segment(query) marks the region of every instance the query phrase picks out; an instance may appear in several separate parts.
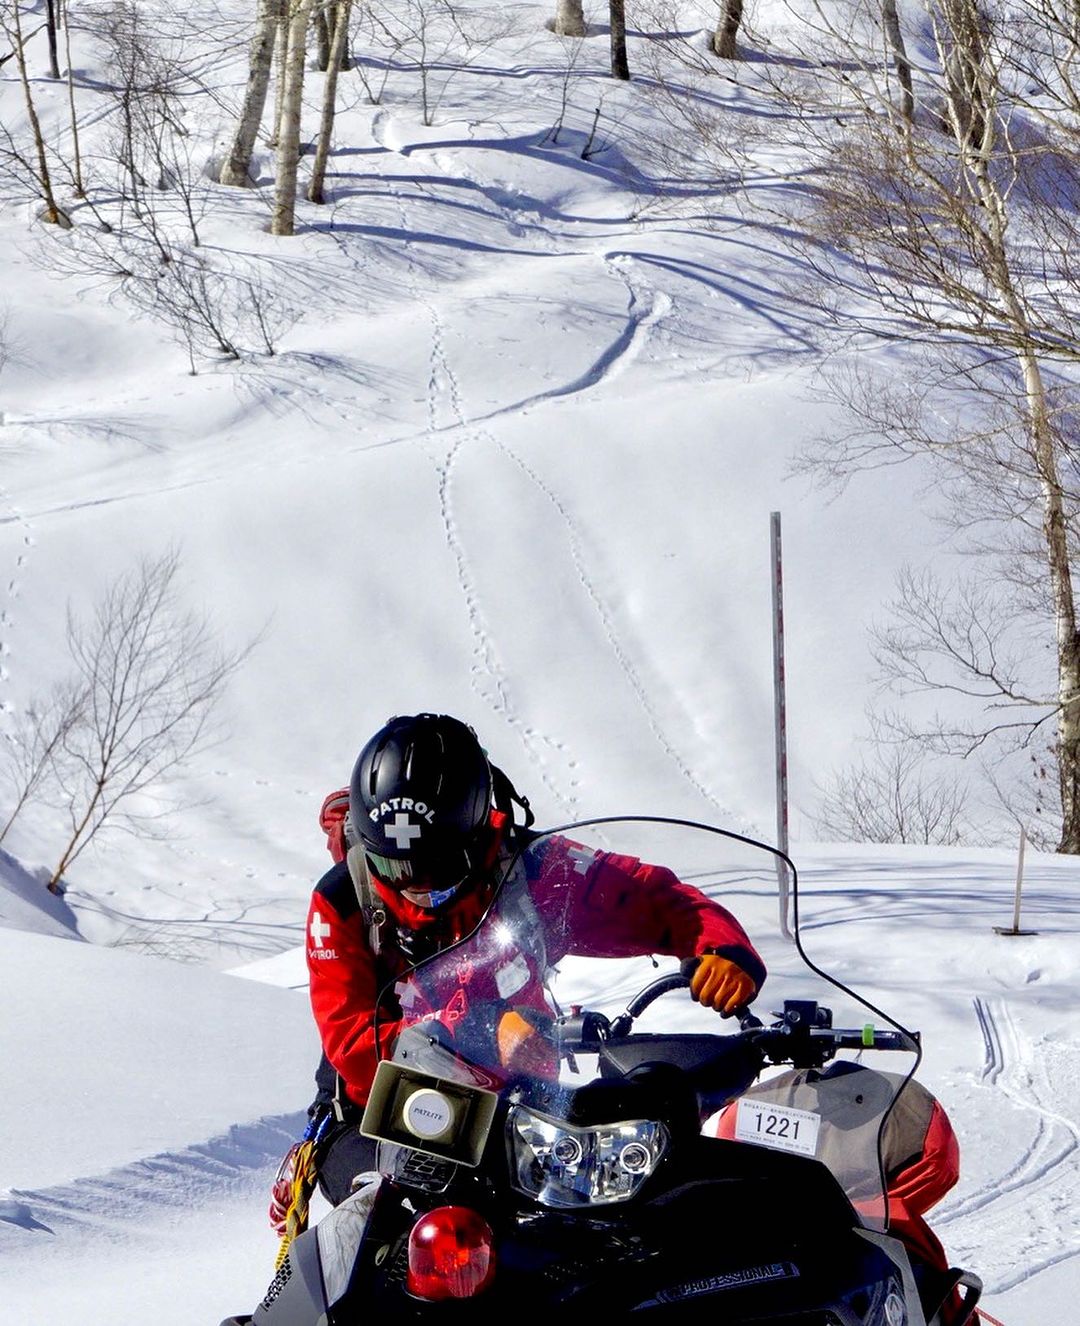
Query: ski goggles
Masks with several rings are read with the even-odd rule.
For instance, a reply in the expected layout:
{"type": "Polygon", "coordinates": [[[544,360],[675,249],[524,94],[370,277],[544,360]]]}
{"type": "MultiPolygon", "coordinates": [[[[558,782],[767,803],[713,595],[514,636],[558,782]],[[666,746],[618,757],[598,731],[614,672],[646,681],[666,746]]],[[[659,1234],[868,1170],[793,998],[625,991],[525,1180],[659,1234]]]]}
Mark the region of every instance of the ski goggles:
{"type": "Polygon", "coordinates": [[[473,868],[467,849],[461,848],[435,857],[391,857],[367,849],[365,853],[369,870],[385,885],[398,891],[408,890],[435,893],[447,893],[453,891],[466,879],[473,868]]]}

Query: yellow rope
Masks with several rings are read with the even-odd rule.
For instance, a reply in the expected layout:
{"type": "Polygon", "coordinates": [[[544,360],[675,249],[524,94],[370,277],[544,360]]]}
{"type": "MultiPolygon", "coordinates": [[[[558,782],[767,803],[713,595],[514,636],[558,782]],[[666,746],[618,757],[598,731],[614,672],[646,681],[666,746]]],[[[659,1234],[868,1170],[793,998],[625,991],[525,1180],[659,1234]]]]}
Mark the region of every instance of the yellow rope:
{"type": "Polygon", "coordinates": [[[310,1201],[316,1182],[316,1172],[314,1164],[314,1142],[308,1140],[300,1146],[296,1156],[294,1173],[291,1185],[291,1200],[285,1216],[285,1232],[281,1240],[275,1263],[275,1271],[280,1269],[295,1238],[307,1229],[310,1201]]]}

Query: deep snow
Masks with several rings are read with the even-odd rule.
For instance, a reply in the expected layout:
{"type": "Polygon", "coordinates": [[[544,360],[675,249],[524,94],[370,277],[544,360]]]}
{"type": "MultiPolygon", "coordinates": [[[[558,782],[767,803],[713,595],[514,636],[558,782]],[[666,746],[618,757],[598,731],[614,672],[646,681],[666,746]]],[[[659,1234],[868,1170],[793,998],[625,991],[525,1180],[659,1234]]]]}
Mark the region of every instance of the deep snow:
{"type": "MultiPolygon", "coordinates": [[[[269,1276],[276,1244],[263,1218],[267,1184],[308,1103],[315,1045],[299,958],[308,889],[327,863],[316,818],[323,795],[344,782],[361,741],[391,713],[443,708],[468,720],[547,823],[607,813],[684,814],[771,838],[774,816],[768,515],[783,516],[793,855],[830,919],[814,936],[845,977],[925,1032],[924,1080],[945,1100],[964,1146],[964,1176],[934,1221],[952,1255],[986,1277],[986,1308],[1010,1326],[1068,1321],[1080,1290],[1080,1045],[1073,1015],[1080,964],[1075,863],[1029,853],[1023,939],[993,933],[1012,919],[1013,851],[814,845],[814,782],[853,754],[872,684],[866,637],[901,563],[936,548],[921,474],[890,468],[830,501],[788,473],[797,446],[832,417],[809,393],[821,371],[814,314],[789,298],[796,261],[733,192],[673,203],[639,153],[656,123],[637,90],[604,78],[608,34],[597,22],[569,74],[567,47],[543,28],[547,6],[512,5],[519,28],[447,83],[432,126],[419,122],[415,72],[392,68],[383,104],[368,105],[356,78],[345,78],[326,208],[300,203],[296,238],[267,235],[267,192],[207,189],[203,252],[272,283],[289,307],[275,357],[189,366],[166,326],[141,318],[87,259],[60,267],[26,197],[3,182],[0,389],[0,700],[10,713],[63,673],[65,605],[86,606],[136,556],[180,548],[185,601],[209,612],[230,646],[263,636],[226,698],[218,744],[191,765],[185,810],[160,838],[102,837],[71,872],[64,902],[42,893],[40,874],[58,859],[63,825],[43,806],[25,813],[4,842],[0,927],[7,995],[0,1031],[0,1308],[12,1326],[193,1326],[254,1305],[269,1276]],[[580,156],[598,104],[603,151],[580,156]],[[566,126],[550,139],[567,89],[566,126]]],[[[210,94],[187,98],[184,118],[197,171],[220,157],[244,81],[249,8],[228,2],[185,9],[202,27],[186,51],[210,94]]],[[[103,168],[116,115],[105,90],[112,70],[87,30],[98,7],[72,0],[76,94],[86,159],[103,168]]],[[[48,82],[42,36],[28,46],[38,108],[50,140],[64,145],[65,89],[48,82]]],[[[0,120],[21,134],[26,112],[10,61],[0,69],[0,120]]],[[[788,163],[762,151],[755,188],[783,187],[788,163]]],[[[748,88],[726,81],[723,94],[747,118],[758,112],[748,88]]],[[[310,75],[306,127],[313,132],[321,76],[310,75]]],[[[712,16],[687,7],[685,30],[706,32],[712,16]]],[[[86,211],[76,211],[79,244],[94,237],[86,211]]]]}

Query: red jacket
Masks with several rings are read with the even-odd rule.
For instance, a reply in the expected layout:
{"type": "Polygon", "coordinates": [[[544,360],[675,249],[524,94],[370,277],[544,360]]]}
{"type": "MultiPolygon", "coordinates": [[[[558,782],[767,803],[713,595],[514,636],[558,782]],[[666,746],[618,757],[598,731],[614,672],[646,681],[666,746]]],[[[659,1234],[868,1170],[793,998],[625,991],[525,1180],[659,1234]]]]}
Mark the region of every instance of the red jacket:
{"type": "MultiPolygon", "coordinates": [[[[573,887],[569,933],[574,936],[574,953],[582,957],[621,957],[652,953],[684,958],[716,951],[736,962],[760,987],[765,978],[765,968],[735,916],[665,868],[615,854],[587,852],[590,864],[582,873],[583,849],[565,839],[553,838],[547,846],[539,876],[529,884],[531,899],[543,923],[565,908],[568,886],[573,887]]],[[[309,910],[306,949],[311,1003],[327,1060],[342,1078],[347,1096],[358,1106],[366,1103],[377,1062],[388,1053],[400,1029],[400,1013],[393,991],[393,978],[408,965],[393,944],[377,955],[373,952],[347,865],[339,861],[316,886],[309,910]],[[382,992],[376,1048],[375,1007],[382,992]]],[[[481,915],[485,901],[474,893],[438,913],[426,912],[377,884],[387,907],[399,924],[414,928],[437,924],[453,928],[444,942],[469,934],[481,915]]],[[[548,960],[553,964],[567,954],[567,945],[559,941],[560,928],[548,936],[548,960]]]]}

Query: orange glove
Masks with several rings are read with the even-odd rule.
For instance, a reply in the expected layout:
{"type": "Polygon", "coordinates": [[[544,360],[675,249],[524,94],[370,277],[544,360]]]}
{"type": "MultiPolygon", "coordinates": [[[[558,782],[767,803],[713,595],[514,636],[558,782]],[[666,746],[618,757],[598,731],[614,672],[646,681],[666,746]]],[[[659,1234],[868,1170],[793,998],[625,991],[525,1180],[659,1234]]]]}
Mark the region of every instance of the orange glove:
{"type": "Polygon", "coordinates": [[[699,958],[690,983],[690,994],[697,1002],[710,1007],[724,1016],[730,1016],[739,1008],[749,1003],[757,995],[757,987],[752,978],[733,961],[715,954],[705,954],[699,958]]]}
{"type": "Polygon", "coordinates": [[[502,1014],[496,1027],[496,1041],[500,1064],[511,1071],[538,1076],[553,1076],[557,1070],[553,1047],[530,1017],[539,1022],[547,1021],[543,1012],[527,1009],[528,1017],[516,1010],[510,1010],[502,1014]]]}

